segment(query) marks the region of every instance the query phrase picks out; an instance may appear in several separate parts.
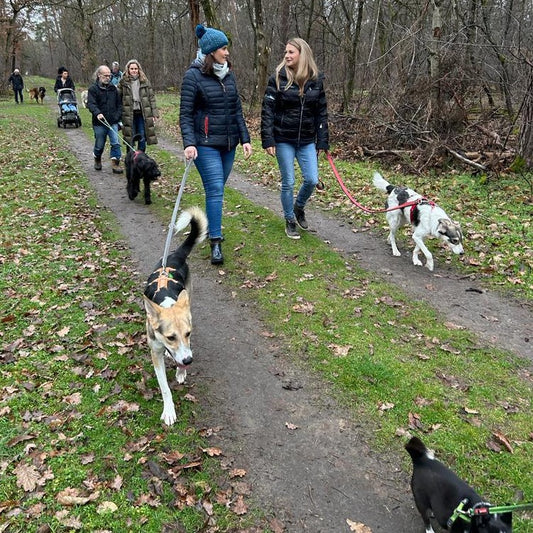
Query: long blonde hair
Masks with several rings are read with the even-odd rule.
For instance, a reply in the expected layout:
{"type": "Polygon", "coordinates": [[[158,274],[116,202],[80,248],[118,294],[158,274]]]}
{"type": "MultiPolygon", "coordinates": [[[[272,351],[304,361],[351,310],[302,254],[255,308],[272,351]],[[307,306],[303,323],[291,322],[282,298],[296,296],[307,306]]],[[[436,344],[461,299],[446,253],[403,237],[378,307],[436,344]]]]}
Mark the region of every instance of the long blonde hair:
{"type": "MultiPolygon", "coordinates": [[[[285,88],[287,91],[295,82],[299,87],[299,91],[300,97],[303,93],[305,84],[308,80],[317,78],[319,72],[313,56],[311,48],[307,42],[300,38],[291,38],[286,45],[293,45],[300,53],[296,72],[289,68],[285,69],[288,82],[285,88]]],[[[282,62],[276,67],[276,83],[278,91],[280,87],[280,78],[279,80],[280,71],[286,66],[285,57],[282,62]]]]}
{"type": "Polygon", "coordinates": [[[135,59],[132,59],[127,62],[123,75],[126,79],[130,79],[131,77],[129,73],[129,66],[132,64],[138,65],[137,66],[139,70],[139,80],[143,82],[147,82],[147,78],[139,62],[135,59]]]}

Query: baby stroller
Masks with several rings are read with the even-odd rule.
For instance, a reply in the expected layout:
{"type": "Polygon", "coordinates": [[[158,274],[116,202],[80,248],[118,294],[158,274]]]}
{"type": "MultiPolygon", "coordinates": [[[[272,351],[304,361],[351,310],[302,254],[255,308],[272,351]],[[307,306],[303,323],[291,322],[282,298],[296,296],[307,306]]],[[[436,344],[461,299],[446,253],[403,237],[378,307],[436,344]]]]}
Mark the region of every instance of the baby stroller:
{"type": "Polygon", "coordinates": [[[81,119],[79,115],[75,91],[69,88],[58,89],[57,96],[59,111],[59,115],[57,118],[57,126],[66,128],[67,124],[73,124],[76,128],[82,125],[81,119]]]}

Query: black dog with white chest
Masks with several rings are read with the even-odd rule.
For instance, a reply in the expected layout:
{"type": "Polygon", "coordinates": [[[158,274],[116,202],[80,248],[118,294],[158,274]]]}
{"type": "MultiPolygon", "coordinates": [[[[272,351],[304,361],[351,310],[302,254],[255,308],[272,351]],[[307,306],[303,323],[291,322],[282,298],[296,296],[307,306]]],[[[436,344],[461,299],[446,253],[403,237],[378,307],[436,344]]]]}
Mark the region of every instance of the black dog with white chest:
{"type": "Polygon", "coordinates": [[[127,190],[129,199],[134,200],[140,191],[140,181],[143,180],[144,186],[144,198],[147,205],[152,203],[151,198],[150,183],[160,177],[161,173],[157,164],[154,159],[148,156],[145,152],[138,150],[129,150],[125,158],[125,163],[127,182],[127,190]]]}
{"type": "Polygon", "coordinates": [[[491,507],[464,481],[442,463],[435,459],[433,454],[418,437],[413,437],[405,446],[413,461],[413,472],[411,482],[411,486],[415,502],[424,522],[426,533],[434,533],[430,520],[433,517],[443,529],[456,533],[512,533],[512,512],[492,514],[486,510],[491,507]],[[474,515],[470,517],[456,511],[460,507],[466,513],[470,509],[474,509],[474,515]]]}

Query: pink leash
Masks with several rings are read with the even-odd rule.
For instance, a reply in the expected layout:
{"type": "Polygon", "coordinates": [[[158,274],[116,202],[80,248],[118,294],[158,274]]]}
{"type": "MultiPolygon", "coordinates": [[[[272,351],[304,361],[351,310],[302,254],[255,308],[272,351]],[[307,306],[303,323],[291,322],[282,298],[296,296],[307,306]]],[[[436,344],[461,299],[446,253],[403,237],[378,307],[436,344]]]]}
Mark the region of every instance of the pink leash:
{"type": "Polygon", "coordinates": [[[379,213],[402,209],[406,207],[418,205],[424,199],[422,198],[399,205],[391,208],[375,209],[368,208],[364,206],[355,200],[346,186],[343,181],[335,165],[332,157],[330,153],[326,151],[327,158],[331,168],[340,186],[345,194],[353,204],[362,210],[367,213],[379,213]]]}

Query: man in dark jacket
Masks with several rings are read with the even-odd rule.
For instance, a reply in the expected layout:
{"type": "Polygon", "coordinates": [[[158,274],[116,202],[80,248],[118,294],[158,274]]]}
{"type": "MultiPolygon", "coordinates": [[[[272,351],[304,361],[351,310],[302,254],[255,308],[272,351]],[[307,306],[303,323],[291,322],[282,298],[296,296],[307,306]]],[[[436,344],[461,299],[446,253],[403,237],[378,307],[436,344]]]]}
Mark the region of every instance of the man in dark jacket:
{"type": "Polygon", "coordinates": [[[24,86],[23,79],[18,68],[15,68],[8,80],[8,83],[11,84],[13,90],[15,94],[15,101],[18,105],[19,101],[20,96],[20,103],[23,103],[23,90],[24,86]]]}
{"type": "Polygon", "coordinates": [[[120,167],[121,149],[120,141],[118,135],[118,129],[122,114],[122,106],[120,96],[116,87],[111,82],[111,70],[105,65],[101,65],[95,72],[95,82],[88,88],[88,102],[87,106],[92,115],[92,122],[95,139],[94,152],[94,166],[95,170],[102,170],[101,158],[104,151],[107,135],[109,139],[111,147],[110,152],[113,173],[122,173],[123,169],[120,167]]]}

